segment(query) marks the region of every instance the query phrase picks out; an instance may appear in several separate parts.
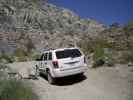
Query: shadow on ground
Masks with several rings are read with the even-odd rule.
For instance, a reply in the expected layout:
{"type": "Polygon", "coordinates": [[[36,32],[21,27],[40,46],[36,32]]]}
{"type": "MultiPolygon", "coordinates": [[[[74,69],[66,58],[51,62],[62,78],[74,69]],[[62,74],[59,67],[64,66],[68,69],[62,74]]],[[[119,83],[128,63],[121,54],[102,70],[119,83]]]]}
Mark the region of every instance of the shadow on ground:
{"type": "MultiPolygon", "coordinates": [[[[57,78],[54,84],[54,85],[59,86],[64,86],[76,84],[81,82],[87,79],[88,78],[84,75],[72,75],[74,76],[70,76],[61,78],[57,78]]],[[[47,80],[47,77],[46,76],[41,74],[40,76],[46,80],[47,80]]]]}

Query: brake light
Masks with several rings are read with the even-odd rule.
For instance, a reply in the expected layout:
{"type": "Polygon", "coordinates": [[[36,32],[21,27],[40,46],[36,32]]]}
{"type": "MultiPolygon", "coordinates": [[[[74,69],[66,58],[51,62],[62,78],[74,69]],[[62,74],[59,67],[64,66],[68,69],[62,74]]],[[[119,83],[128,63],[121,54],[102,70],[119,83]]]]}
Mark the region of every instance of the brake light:
{"type": "Polygon", "coordinates": [[[59,66],[58,65],[58,61],[54,61],[52,62],[54,67],[54,68],[58,68],[59,66]]]}

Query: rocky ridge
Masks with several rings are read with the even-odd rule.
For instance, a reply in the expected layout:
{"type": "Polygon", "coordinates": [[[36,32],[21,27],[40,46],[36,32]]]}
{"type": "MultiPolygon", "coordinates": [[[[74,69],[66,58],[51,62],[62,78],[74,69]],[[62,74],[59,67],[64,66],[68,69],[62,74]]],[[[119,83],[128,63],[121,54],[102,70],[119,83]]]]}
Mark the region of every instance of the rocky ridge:
{"type": "Polygon", "coordinates": [[[21,48],[25,50],[28,50],[27,46],[28,44],[32,45],[31,49],[40,51],[44,49],[50,48],[54,48],[70,46],[74,46],[78,42],[86,37],[93,37],[97,35],[97,34],[105,29],[104,25],[94,20],[84,19],[80,18],[78,15],[73,12],[69,10],[64,8],[60,8],[52,4],[47,3],[45,0],[0,0],[0,51],[10,49],[11,51],[15,48],[21,48]],[[10,44],[8,45],[3,45],[5,44],[10,44]]]}

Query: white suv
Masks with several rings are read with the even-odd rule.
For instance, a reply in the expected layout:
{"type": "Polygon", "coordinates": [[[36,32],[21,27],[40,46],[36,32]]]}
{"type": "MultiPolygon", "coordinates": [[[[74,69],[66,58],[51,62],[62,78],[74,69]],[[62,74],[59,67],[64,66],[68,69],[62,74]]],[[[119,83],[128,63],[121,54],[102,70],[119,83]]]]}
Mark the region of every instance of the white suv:
{"type": "Polygon", "coordinates": [[[63,77],[77,74],[83,74],[87,69],[87,65],[85,61],[85,57],[83,53],[77,48],[64,48],[60,49],[50,50],[44,52],[41,56],[41,57],[37,62],[36,66],[39,70],[39,72],[44,74],[47,75],[48,79],[48,81],[50,84],[54,83],[54,79],[59,77],[63,77]]]}

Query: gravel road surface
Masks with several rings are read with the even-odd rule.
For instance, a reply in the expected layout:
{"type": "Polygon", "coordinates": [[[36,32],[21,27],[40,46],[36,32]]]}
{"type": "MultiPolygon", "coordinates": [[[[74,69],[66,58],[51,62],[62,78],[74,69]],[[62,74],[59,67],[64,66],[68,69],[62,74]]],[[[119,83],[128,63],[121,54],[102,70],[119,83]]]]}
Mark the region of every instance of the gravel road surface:
{"type": "MultiPolygon", "coordinates": [[[[126,65],[118,65],[115,67],[103,67],[95,69],[88,69],[84,75],[85,76],[75,76],[63,78],[58,79],[56,83],[57,84],[52,85],[48,84],[47,80],[45,76],[40,76],[38,80],[26,80],[30,82],[33,87],[33,88],[38,95],[40,99],[41,100],[133,100],[133,67],[129,67],[126,65]]],[[[34,66],[34,62],[27,62],[23,63],[15,63],[9,65],[14,69],[26,77],[30,71],[34,66]]]]}

